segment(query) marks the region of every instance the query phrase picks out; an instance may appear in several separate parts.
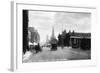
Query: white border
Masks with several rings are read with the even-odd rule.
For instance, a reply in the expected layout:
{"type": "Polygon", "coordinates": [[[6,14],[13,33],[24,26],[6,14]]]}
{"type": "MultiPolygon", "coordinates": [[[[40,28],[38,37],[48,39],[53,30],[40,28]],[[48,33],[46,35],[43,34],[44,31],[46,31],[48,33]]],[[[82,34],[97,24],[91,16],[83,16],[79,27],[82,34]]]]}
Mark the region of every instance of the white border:
{"type": "Polygon", "coordinates": [[[43,70],[41,69],[54,69],[59,68],[74,67],[88,66],[92,66],[96,65],[97,61],[96,63],[97,56],[96,52],[97,52],[94,43],[95,45],[95,43],[94,37],[95,33],[93,29],[92,32],[92,36],[91,39],[92,41],[91,46],[92,44],[91,48],[92,46],[91,53],[91,58],[92,56],[91,60],[83,60],[67,61],[51,62],[42,62],[24,63],[22,65],[22,9],[35,10],[42,10],[57,11],[63,11],[78,12],[90,12],[92,15],[91,19],[92,18],[91,22],[92,24],[92,30],[93,28],[93,25],[96,24],[96,8],[92,7],[80,7],[68,6],[64,6],[48,5],[43,5],[28,3],[15,2],[13,3],[14,9],[12,10],[14,10],[12,15],[13,15],[14,20],[12,20],[14,25],[13,26],[13,38],[14,36],[13,43],[14,41],[13,48],[14,49],[13,52],[12,68],[15,72],[15,70],[20,71],[25,71],[37,69],[39,70],[39,69],[43,70]]]}

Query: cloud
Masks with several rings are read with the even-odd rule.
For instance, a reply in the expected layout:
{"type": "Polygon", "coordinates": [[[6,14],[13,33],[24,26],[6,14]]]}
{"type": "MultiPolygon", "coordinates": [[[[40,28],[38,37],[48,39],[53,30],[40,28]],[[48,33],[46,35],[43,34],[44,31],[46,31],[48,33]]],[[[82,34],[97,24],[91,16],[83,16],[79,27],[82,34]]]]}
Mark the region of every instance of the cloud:
{"type": "Polygon", "coordinates": [[[63,25],[65,29],[70,30],[82,31],[82,32],[86,31],[90,32],[91,28],[91,14],[89,13],[74,13],[70,12],[72,13],[67,12],[69,13],[60,12],[58,13],[56,13],[56,18],[55,16],[56,22],[56,24],[61,25],[63,25]]]}
{"type": "Polygon", "coordinates": [[[91,30],[91,14],[89,13],[83,13],[69,12],[53,12],[39,11],[29,11],[29,27],[31,27],[31,26],[35,28],[36,30],[37,28],[37,30],[40,35],[40,39],[41,41],[45,41],[46,39],[47,34],[49,36],[51,36],[52,30],[52,26],[54,26],[55,34],[57,38],[58,34],[62,32],[62,29],[66,29],[67,31],[72,30],[72,31],[74,30],[80,32],[90,32],[91,30]]]}

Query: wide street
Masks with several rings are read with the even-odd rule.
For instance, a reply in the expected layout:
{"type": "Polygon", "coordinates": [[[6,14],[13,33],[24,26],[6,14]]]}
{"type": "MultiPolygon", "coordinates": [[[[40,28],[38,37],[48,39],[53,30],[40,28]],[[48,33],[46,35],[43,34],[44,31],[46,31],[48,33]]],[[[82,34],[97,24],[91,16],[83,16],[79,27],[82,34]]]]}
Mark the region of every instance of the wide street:
{"type": "Polygon", "coordinates": [[[45,61],[57,61],[62,60],[60,61],[67,60],[83,60],[90,59],[91,58],[91,54],[90,51],[85,51],[78,49],[80,48],[74,49],[69,47],[65,47],[62,49],[61,47],[57,47],[57,50],[55,51],[51,51],[50,48],[46,47],[43,47],[42,50],[43,51],[36,54],[33,52],[27,52],[23,57],[23,61],[24,63],[28,62],[32,62],[45,61]]]}

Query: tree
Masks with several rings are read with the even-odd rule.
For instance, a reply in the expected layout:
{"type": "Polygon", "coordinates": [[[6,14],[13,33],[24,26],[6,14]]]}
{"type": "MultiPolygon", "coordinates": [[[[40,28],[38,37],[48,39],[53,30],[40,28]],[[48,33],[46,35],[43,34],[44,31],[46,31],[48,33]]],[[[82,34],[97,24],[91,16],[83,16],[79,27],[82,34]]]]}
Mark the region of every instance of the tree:
{"type": "Polygon", "coordinates": [[[58,46],[61,46],[61,34],[59,34],[58,37],[58,46]]]}

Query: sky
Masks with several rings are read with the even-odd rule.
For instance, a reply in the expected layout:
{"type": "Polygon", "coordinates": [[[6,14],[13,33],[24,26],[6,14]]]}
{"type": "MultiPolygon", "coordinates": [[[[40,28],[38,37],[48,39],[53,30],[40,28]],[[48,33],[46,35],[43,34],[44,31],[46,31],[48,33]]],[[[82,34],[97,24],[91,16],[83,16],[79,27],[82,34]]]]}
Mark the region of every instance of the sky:
{"type": "Polygon", "coordinates": [[[91,14],[89,13],[84,13],[80,12],[82,13],[74,12],[57,12],[41,11],[29,11],[29,21],[28,25],[29,27],[33,27],[37,30],[40,35],[40,42],[45,42],[46,40],[47,35],[50,39],[52,32],[52,27],[54,27],[55,38],[56,37],[57,39],[58,34],[62,32],[63,29],[64,31],[64,29],[68,32],[69,30],[73,31],[73,30],[77,32],[91,32],[91,14]]]}

